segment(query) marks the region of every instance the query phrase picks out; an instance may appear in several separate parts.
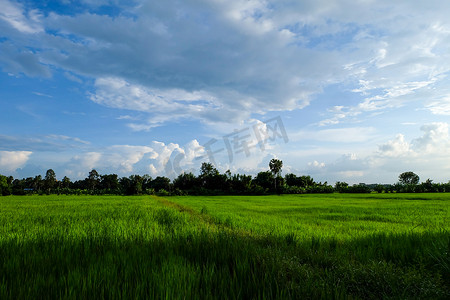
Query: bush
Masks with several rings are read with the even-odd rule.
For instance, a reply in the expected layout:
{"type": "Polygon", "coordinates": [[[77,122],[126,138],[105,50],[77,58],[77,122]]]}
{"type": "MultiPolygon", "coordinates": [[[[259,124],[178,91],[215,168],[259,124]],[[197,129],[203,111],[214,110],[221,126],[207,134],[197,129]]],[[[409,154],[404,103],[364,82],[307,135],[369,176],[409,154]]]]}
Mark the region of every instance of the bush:
{"type": "Polygon", "coordinates": [[[170,193],[164,189],[160,189],[156,194],[159,196],[170,196],[170,193]]]}
{"type": "Polygon", "coordinates": [[[151,188],[147,188],[146,190],[145,188],[145,194],[150,195],[155,195],[155,189],[151,188]]]}
{"type": "Polygon", "coordinates": [[[178,189],[180,188],[175,188],[175,189],[172,193],[172,195],[177,196],[186,196],[188,193],[186,191],[182,190],[178,189]]]}
{"type": "Polygon", "coordinates": [[[306,193],[306,189],[302,187],[294,186],[285,186],[283,192],[283,193],[288,194],[304,194],[306,193]]]}
{"type": "Polygon", "coordinates": [[[351,193],[370,193],[371,191],[370,187],[364,184],[356,184],[358,185],[354,185],[348,188],[348,192],[351,193]]]}

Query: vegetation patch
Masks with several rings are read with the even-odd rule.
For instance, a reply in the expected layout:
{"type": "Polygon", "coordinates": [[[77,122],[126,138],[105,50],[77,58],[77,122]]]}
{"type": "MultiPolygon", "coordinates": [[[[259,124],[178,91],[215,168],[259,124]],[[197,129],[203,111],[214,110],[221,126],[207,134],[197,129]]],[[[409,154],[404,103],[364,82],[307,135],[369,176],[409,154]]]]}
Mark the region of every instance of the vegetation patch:
{"type": "Polygon", "coordinates": [[[440,194],[439,200],[425,194],[426,200],[411,200],[412,195],[404,194],[402,199],[392,199],[385,196],[361,195],[221,196],[214,197],[200,196],[162,198],[154,196],[127,197],[115,196],[11,196],[1,198],[0,229],[0,299],[100,298],[242,299],[352,298],[373,299],[448,299],[450,295],[450,275],[449,194],[440,194]],[[365,218],[360,216],[383,216],[383,219],[365,218]]]}

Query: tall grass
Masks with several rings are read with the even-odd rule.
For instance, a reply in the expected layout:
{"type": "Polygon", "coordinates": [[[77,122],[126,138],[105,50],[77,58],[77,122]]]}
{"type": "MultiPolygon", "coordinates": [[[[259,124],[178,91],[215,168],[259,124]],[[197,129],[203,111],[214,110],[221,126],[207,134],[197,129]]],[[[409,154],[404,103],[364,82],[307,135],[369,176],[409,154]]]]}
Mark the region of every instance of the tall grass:
{"type": "Polygon", "coordinates": [[[449,200],[424,196],[425,200],[408,198],[396,199],[381,197],[332,195],[328,196],[218,197],[158,197],[74,196],[0,197],[0,299],[102,298],[205,299],[343,298],[444,299],[450,298],[449,265],[450,258],[449,215],[449,200]]]}

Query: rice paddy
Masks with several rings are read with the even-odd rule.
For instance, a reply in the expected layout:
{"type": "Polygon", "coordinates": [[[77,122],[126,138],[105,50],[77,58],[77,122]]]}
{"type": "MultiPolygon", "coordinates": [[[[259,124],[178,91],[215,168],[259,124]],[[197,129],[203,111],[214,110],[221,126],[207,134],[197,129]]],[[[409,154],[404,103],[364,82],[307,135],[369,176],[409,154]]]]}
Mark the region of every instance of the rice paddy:
{"type": "Polygon", "coordinates": [[[450,295],[450,194],[330,194],[323,195],[243,196],[194,196],[172,197],[142,196],[16,196],[0,197],[0,299],[78,299],[82,298],[137,299],[294,299],[302,298],[347,299],[448,299],[450,295]]]}

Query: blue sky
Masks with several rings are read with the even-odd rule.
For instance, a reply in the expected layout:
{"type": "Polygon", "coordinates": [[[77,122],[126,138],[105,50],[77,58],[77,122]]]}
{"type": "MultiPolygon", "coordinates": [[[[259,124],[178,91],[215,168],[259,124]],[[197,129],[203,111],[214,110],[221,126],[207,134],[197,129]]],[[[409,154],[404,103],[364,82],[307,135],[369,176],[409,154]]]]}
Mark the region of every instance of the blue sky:
{"type": "Polygon", "coordinates": [[[428,177],[439,183],[450,181],[450,148],[449,127],[450,103],[450,5],[440,1],[267,1],[260,0],[112,1],[103,0],[20,1],[0,0],[0,168],[0,174],[22,178],[42,174],[51,167],[60,179],[66,175],[73,180],[84,178],[93,167],[101,174],[116,173],[122,176],[145,174],[174,177],[181,172],[198,171],[202,161],[212,160],[220,171],[253,174],[268,169],[268,162],[275,157],[284,161],[283,173],[309,174],[318,181],[358,183],[394,183],[402,171],[415,171],[424,182],[428,177]]]}

